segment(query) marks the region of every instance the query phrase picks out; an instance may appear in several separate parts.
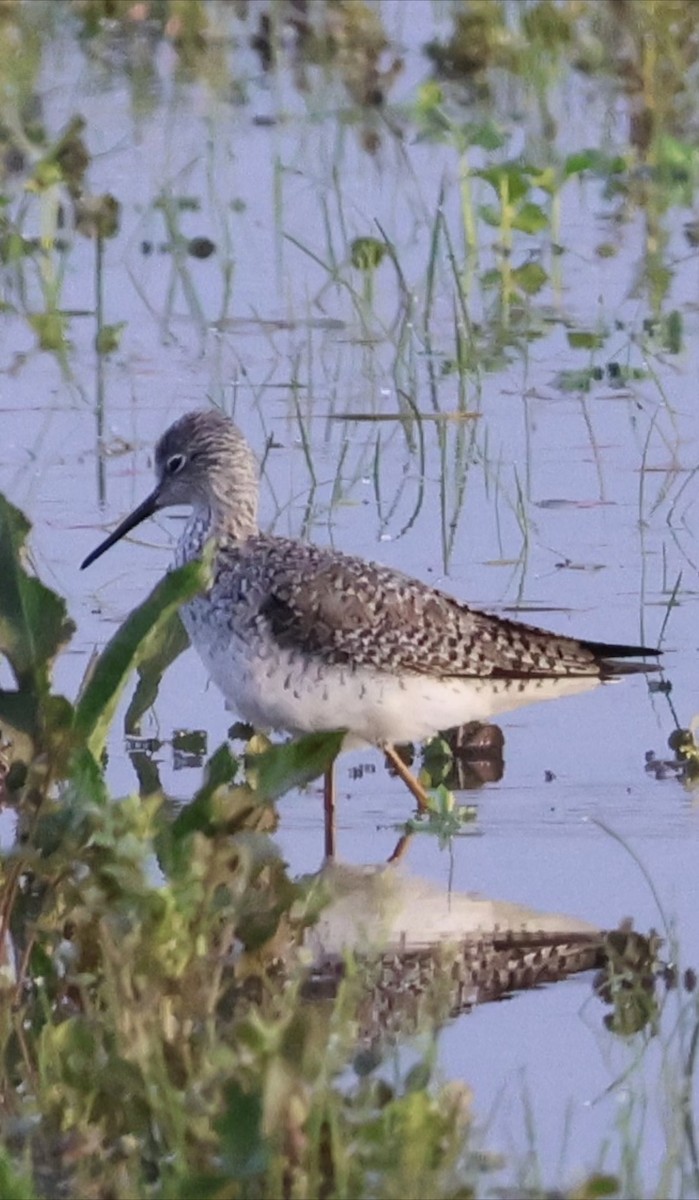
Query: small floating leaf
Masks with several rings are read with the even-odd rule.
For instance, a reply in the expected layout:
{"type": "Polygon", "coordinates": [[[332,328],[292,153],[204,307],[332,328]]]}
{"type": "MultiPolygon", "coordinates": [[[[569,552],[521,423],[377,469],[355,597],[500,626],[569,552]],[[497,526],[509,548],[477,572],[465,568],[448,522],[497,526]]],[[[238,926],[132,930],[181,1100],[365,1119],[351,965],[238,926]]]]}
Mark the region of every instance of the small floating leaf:
{"type": "Polygon", "coordinates": [[[553,381],[555,387],[564,392],[589,392],[593,382],[597,380],[599,376],[594,368],[586,369],[563,369],[556,374],[553,381]]]}
{"type": "Polygon", "coordinates": [[[126,326],[125,320],[111,324],[103,325],[98,332],[95,341],[95,347],[99,355],[105,355],[109,354],[117,350],[121,342],[122,334],[126,326]]]}
{"type": "Polygon", "coordinates": [[[548,275],[540,263],[534,262],[528,262],[517,268],[512,272],[512,277],[517,286],[527,294],[533,295],[540,291],[548,279],[548,275]]]}
{"type": "Polygon", "coordinates": [[[593,349],[598,348],[604,343],[604,335],[596,332],[579,330],[579,331],[568,330],[567,335],[567,340],[571,348],[582,349],[593,349]]]}
{"type": "Polygon", "coordinates": [[[351,245],[350,249],[352,266],[360,270],[368,272],[375,270],[381,263],[387,252],[387,248],[384,242],[371,237],[362,237],[354,239],[351,245]]]}

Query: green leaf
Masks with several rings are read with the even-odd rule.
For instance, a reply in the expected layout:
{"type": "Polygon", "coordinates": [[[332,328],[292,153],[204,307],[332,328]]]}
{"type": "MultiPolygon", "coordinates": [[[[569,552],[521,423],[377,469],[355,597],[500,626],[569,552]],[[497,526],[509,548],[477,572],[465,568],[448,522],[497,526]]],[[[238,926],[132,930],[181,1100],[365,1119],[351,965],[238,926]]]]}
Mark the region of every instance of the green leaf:
{"type": "Polygon", "coordinates": [[[436,80],[427,80],[418,87],[416,91],[416,106],[419,110],[428,111],[442,104],[444,100],[444,94],[441,86],[436,80]]]}
{"type": "Polygon", "coordinates": [[[125,320],[111,324],[105,324],[98,331],[95,342],[95,347],[98,354],[106,355],[115,351],[120,346],[123,331],[126,326],[125,320]]]}
{"type": "Polygon", "coordinates": [[[158,630],[170,620],[179,607],[205,588],[209,575],[208,562],[197,561],[188,563],[165,576],[156,586],[145,601],[133,611],[108,644],[97,661],[76,705],[74,727],[77,734],[85,739],[92,754],[97,758],[101,752],[122,691],[131,672],[137,668],[147,650],[149,635],[156,636],[158,630]]]}
{"type": "Polygon", "coordinates": [[[36,244],[30,239],[24,237],[16,231],[11,231],[6,234],[0,242],[0,257],[4,263],[9,264],[19,261],[22,258],[36,252],[37,248],[36,244]]]}
{"type": "Polygon", "coordinates": [[[124,726],[126,734],[138,734],[141,719],[145,712],[154,704],[164,672],[190,644],[178,611],[174,611],[167,620],[161,623],[147,635],[139,655],[138,672],[139,680],[124,719],[124,726]]]}
{"type": "Polygon", "coordinates": [[[44,313],[28,314],[28,321],[36,334],[41,350],[56,352],[66,349],[68,344],[67,333],[68,322],[65,314],[55,309],[44,313]]]}
{"type": "Polygon", "coordinates": [[[71,637],[75,627],[68,617],[65,602],[37,579],[26,572],[23,565],[24,545],[30,525],[22,513],[0,495],[0,654],[8,659],[19,688],[41,698],[48,693],[51,662],[58,651],[71,637]]]}
{"type": "Polygon", "coordinates": [[[664,325],[664,334],[663,341],[665,349],[670,353],[674,354],[678,354],[682,351],[683,335],[683,321],[681,312],[674,310],[667,315],[664,325]]]}
{"type": "Polygon", "coordinates": [[[234,1179],[245,1179],[264,1172],[269,1162],[269,1148],[262,1129],[263,1109],[261,1093],[246,1094],[237,1083],[232,1082],[227,1085],[225,1096],[226,1106],[223,1114],[216,1123],[215,1127],[221,1141],[221,1152],[224,1166],[234,1179]]]}
{"type": "Polygon", "coordinates": [[[38,729],[38,707],[36,695],[28,690],[22,691],[14,691],[0,690],[0,728],[4,740],[8,740],[15,745],[18,737],[34,738],[38,729]]]}
{"type": "Polygon", "coordinates": [[[537,262],[528,262],[512,271],[512,276],[513,280],[518,287],[527,294],[532,295],[540,291],[549,278],[544,268],[537,262]]]}
{"type": "Polygon", "coordinates": [[[558,172],[552,165],[551,166],[538,170],[532,176],[532,181],[536,187],[545,192],[550,196],[554,195],[559,188],[560,182],[558,172]]]}
{"type": "Polygon", "coordinates": [[[600,348],[604,342],[604,335],[596,332],[579,330],[575,332],[571,330],[567,332],[567,338],[569,346],[576,349],[593,349],[600,348]]]}
{"type": "Polygon", "coordinates": [[[481,124],[468,125],[465,129],[467,139],[470,144],[491,152],[499,149],[506,144],[506,137],[500,128],[492,122],[487,121],[481,124]]]}
{"type": "Polygon", "coordinates": [[[582,1200],[597,1200],[597,1198],[618,1196],[623,1189],[620,1180],[613,1175],[596,1172],[591,1175],[576,1187],[576,1195],[582,1200]]]}
{"type": "Polygon", "coordinates": [[[678,180],[682,178],[689,179],[695,173],[697,161],[697,151],[695,146],[688,142],[683,142],[667,134],[661,134],[656,141],[656,155],[658,168],[661,172],[673,174],[678,180]]]}
{"type": "Polygon", "coordinates": [[[592,367],[583,369],[563,369],[556,374],[553,382],[555,387],[564,392],[589,392],[593,383],[598,379],[592,367]]]}
{"type": "Polygon", "coordinates": [[[478,206],[478,214],[485,223],[492,227],[499,227],[501,220],[501,211],[494,206],[483,204],[478,206]]]}
{"type": "Polygon", "coordinates": [[[548,228],[549,224],[549,219],[544,209],[540,206],[531,202],[525,202],[518,210],[512,222],[513,227],[526,233],[533,234],[548,228]]]}
{"type": "Polygon", "coordinates": [[[257,791],[267,799],[274,799],[292,789],[302,786],[321,775],[331,767],[340,750],[345,737],[345,730],[331,732],[313,733],[285,744],[271,746],[261,754],[249,757],[247,761],[248,775],[252,782],[253,772],[257,791]]]}
{"type": "Polygon", "coordinates": [[[600,160],[600,152],[593,149],[588,149],[571,154],[565,159],[563,167],[563,177],[567,179],[589,170],[594,170],[598,167],[600,160]]]}
{"type": "Polygon", "coordinates": [[[521,200],[530,191],[531,183],[529,176],[533,173],[533,169],[515,161],[508,162],[474,171],[474,175],[489,183],[500,197],[506,189],[508,203],[514,204],[521,200]]]}
{"type": "Polygon", "coordinates": [[[28,1175],[19,1172],[12,1163],[7,1152],[4,1148],[0,1148],[0,1195],[5,1200],[35,1200],[37,1193],[28,1175]]]}
{"type": "Polygon", "coordinates": [[[496,287],[499,287],[502,283],[502,272],[497,269],[493,268],[483,272],[480,277],[481,286],[485,289],[496,287]]]}
{"type": "Polygon", "coordinates": [[[627,161],[620,155],[611,156],[596,148],[588,148],[579,152],[575,152],[566,158],[563,167],[563,175],[565,179],[589,171],[604,178],[625,173],[629,167],[627,161]]]}
{"type": "Polygon", "coordinates": [[[71,763],[70,785],[69,796],[71,790],[81,796],[88,798],[90,802],[105,805],[111,802],[102,773],[94,758],[84,746],[74,754],[71,763]]]}
{"type": "Polygon", "coordinates": [[[224,743],[213,754],[206,765],[204,782],[191,801],[178,815],[172,824],[171,831],[174,840],[179,840],[194,832],[210,833],[212,817],[211,805],[212,797],[220,786],[231,783],[238,769],[238,763],[231,753],[228,745],[224,743]]]}
{"type": "Polygon", "coordinates": [[[371,272],[377,268],[387,253],[387,247],[385,243],[369,236],[354,239],[351,244],[350,251],[352,266],[366,272],[371,272]]]}

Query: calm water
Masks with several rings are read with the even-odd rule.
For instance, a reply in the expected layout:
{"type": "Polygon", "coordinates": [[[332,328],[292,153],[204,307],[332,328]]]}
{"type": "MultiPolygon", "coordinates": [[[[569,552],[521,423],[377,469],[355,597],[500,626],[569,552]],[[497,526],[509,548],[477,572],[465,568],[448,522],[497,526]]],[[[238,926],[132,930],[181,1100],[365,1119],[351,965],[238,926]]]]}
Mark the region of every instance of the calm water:
{"type": "MultiPolygon", "coordinates": [[[[33,520],[32,548],[39,575],[67,598],[79,632],[58,667],[59,686],[74,695],[88,658],[166,569],[180,520],[163,516],[81,574],[80,560],[151,486],[151,447],[166,425],[188,408],[215,400],[233,415],[265,461],[262,523],[387,562],[497,612],[523,606],[525,619],[598,640],[656,642],[680,572],[679,603],[667,620],[665,664],[672,704],[639,677],[577,697],[504,716],[506,776],[465,801],[479,803],[475,833],[443,851],[428,838],[415,838],[409,868],[444,885],[572,914],[609,926],[630,915],[641,930],[662,924],[655,900],[634,859],[597,822],[611,826],[643,860],[688,962],[699,963],[699,814],[693,797],[674,779],[659,782],[644,770],[647,749],[663,755],[676,719],[687,726],[697,710],[697,363],[696,258],[682,232],[690,213],[676,206],[664,220],[672,283],[663,307],[683,313],[685,341],[680,355],[658,355],[642,334],[651,309],[642,279],[649,238],[643,213],[629,208],[621,221],[599,182],[570,183],[562,194],[560,259],[543,251],[552,279],[524,316],[542,335],[518,341],[505,362],[466,375],[462,387],[448,365],[454,350],[454,291],[446,252],[439,253],[430,346],[411,313],[390,260],[377,269],[370,300],[349,260],[351,239],[386,232],[420,313],[436,206],[443,187],[445,218],[460,251],[458,159],[452,147],[419,139],[402,109],[428,70],[419,48],[432,28],[431,6],[413,1],[384,8],[406,56],[375,155],[366,154],[345,93],[336,81],[301,95],[283,70],[270,82],[252,52],[243,55],[245,104],[200,82],[180,84],[168,48],[160,45],[151,84],[137,95],[107,55],[82,50],[68,29],[57,31],[42,68],[45,122],[54,133],[77,111],[86,115],[92,192],[111,191],[123,202],[121,231],[105,249],[105,321],[127,321],[120,349],[103,365],[105,455],[98,455],[94,318],[72,317],[67,371],[40,351],[24,318],[5,315],[0,355],[0,486],[33,520]],[[584,395],[560,390],[558,372],[590,366],[590,351],[569,345],[569,329],[599,334],[595,361],[649,369],[645,378],[622,386],[603,379],[584,395]],[[198,204],[175,215],[184,236],[210,236],[217,252],[204,262],[188,257],[177,274],[162,211],[153,202],[163,190],[198,204]],[[475,420],[359,421],[349,415],[398,415],[406,397],[429,418],[469,408],[475,420]],[[601,242],[614,243],[613,258],[595,253],[601,242]]],[[[472,1084],[479,1113],[492,1116],[488,1144],[524,1150],[523,1095],[534,1112],[543,1164],[555,1168],[569,1113],[574,1123],[564,1160],[572,1170],[596,1165],[596,1150],[624,1103],[618,1092],[599,1099],[627,1060],[600,1032],[602,1009],[584,978],[459,1018],[442,1033],[444,1070],[472,1084]]],[[[348,862],[377,862],[389,855],[410,799],[369,749],[340,762],[339,848],[348,862]]],[[[165,789],[186,800],[199,780],[198,769],[177,769],[169,741],[175,729],[204,728],[212,751],[232,721],[192,651],[171,669],[143,733],[162,739],[159,768],[165,789]]],[[[624,103],[577,79],[554,93],[560,146],[576,147],[624,137],[624,103]]],[[[281,801],[280,845],[295,871],[314,870],[322,857],[321,800],[314,789],[281,801]]],[[[94,244],[78,237],[67,256],[63,306],[84,312],[94,306],[94,244]]],[[[116,723],[108,770],[115,795],[134,789],[137,780],[116,723]]],[[[513,122],[512,152],[537,152],[537,131],[513,122]]],[[[468,294],[474,320],[488,326],[488,295],[474,282],[468,294]]],[[[659,1114],[651,1114],[644,1151],[650,1166],[661,1150],[659,1114]]]]}

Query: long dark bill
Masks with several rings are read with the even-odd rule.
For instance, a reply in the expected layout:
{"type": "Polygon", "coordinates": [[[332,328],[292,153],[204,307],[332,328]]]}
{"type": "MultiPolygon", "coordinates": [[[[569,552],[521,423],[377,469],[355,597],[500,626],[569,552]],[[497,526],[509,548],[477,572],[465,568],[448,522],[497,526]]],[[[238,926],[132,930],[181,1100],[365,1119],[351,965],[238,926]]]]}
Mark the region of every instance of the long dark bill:
{"type": "Polygon", "coordinates": [[[154,514],[159,507],[159,492],[157,488],[140,504],[136,507],[102,543],[85,558],[81,565],[81,571],[90,565],[124,536],[143,521],[154,514]]]}

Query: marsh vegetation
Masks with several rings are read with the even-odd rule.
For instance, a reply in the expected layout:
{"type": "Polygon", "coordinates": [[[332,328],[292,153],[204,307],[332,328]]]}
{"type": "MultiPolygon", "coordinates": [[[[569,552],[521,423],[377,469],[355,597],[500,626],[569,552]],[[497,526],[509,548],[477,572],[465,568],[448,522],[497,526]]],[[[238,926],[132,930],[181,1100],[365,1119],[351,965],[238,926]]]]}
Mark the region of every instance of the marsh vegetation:
{"type": "Polygon", "coordinates": [[[698,451],[696,412],[699,20],[695,0],[375,0],[8,0],[0,6],[0,837],[0,1196],[244,1197],[699,1196],[695,1110],[698,1028],[696,651],[698,451]],[[322,871],[321,805],[316,781],[338,748],[334,735],[278,745],[232,721],[187,647],[177,608],[205,579],[206,562],[166,574],[175,522],[164,522],[79,576],[79,561],[147,490],[153,443],[176,414],[213,402],[235,417],[262,461],[264,527],[381,559],[488,608],[585,637],[663,646],[665,672],[502,717],[502,730],[462,730],[405,751],[433,791],[430,817],[413,820],[405,793],[369,750],[341,759],[339,850],[357,872],[322,871]],[[388,858],[399,844],[419,882],[389,896],[400,909],[389,948],[371,944],[388,858]],[[475,889],[526,907],[533,942],[521,943],[526,911],[493,900],[493,929],[466,937],[463,895],[475,889]],[[311,949],[343,904],[355,913],[354,938],[311,949]],[[458,926],[427,936],[436,890],[458,926]]]}

